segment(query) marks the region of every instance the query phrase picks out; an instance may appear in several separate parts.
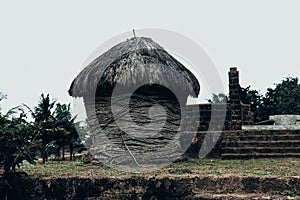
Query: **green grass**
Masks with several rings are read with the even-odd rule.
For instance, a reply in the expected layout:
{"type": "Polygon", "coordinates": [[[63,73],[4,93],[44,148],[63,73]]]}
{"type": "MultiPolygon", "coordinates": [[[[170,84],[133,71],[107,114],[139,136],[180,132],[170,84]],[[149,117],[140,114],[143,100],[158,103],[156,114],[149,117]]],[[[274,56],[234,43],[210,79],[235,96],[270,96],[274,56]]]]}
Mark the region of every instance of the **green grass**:
{"type": "MultiPolygon", "coordinates": [[[[287,159],[263,159],[241,160],[228,160],[192,159],[188,161],[180,163],[174,163],[162,169],[151,172],[138,174],[134,174],[135,176],[154,175],[160,176],[189,174],[206,175],[229,175],[252,176],[266,176],[270,175],[279,176],[300,176],[300,159],[285,158],[287,159]]],[[[64,161],[57,161],[53,162],[49,162],[45,164],[38,164],[31,166],[21,166],[20,170],[34,176],[45,177],[66,177],[70,176],[89,177],[108,177],[131,176],[132,174],[107,167],[108,166],[99,165],[85,164],[79,161],[72,162],[64,161]]]]}

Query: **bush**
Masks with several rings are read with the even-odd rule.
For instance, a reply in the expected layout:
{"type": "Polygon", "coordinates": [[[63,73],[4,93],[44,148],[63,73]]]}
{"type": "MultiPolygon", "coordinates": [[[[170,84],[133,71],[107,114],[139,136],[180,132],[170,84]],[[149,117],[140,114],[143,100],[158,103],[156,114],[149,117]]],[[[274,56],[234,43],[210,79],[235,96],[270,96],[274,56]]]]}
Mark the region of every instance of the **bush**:
{"type": "Polygon", "coordinates": [[[20,163],[24,160],[28,161],[29,163],[34,164],[35,149],[38,145],[38,141],[35,140],[34,131],[32,125],[25,120],[26,116],[24,110],[19,107],[12,109],[5,115],[0,115],[0,167],[4,169],[6,173],[15,171],[17,165],[19,167],[20,163]],[[19,117],[15,117],[16,114],[19,117]]]}

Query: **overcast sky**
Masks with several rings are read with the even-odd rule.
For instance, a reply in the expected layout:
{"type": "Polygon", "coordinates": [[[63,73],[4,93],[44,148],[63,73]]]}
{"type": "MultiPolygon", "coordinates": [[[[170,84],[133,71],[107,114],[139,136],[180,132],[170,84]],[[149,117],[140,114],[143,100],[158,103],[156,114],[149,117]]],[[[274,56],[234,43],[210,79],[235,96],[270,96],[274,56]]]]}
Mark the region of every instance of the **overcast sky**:
{"type": "Polygon", "coordinates": [[[0,90],[8,95],[8,99],[1,102],[2,111],[6,112],[9,108],[25,103],[31,107],[35,106],[41,93],[50,93],[51,97],[63,103],[72,102],[72,98],[68,96],[67,91],[73,79],[80,71],[82,65],[90,54],[101,44],[112,37],[121,33],[134,29],[153,27],[172,30],[185,35],[199,44],[207,53],[213,61],[222,77],[226,88],[227,80],[227,73],[230,66],[239,66],[241,85],[264,91],[275,82],[280,82],[284,77],[291,76],[300,77],[300,25],[300,1],[253,0],[249,1],[232,0],[222,1],[207,1],[191,0],[187,1],[161,0],[143,1],[139,0],[117,1],[99,1],[54,0],[48,1],[34,0],[18,1],[14,0],[8,1],[0,0],[0,90]]]}

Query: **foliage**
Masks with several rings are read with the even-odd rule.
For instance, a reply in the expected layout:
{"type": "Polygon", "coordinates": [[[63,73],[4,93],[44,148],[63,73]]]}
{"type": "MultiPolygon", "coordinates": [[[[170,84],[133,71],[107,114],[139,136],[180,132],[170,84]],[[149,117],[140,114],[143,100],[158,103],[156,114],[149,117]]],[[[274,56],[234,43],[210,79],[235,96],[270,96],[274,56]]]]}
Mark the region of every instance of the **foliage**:
{"type": "Polygon", "coordinates": [[[249,86],[245,88],[241,88],[241,102],[245,104],[250,104],[251,108],[251,111],[254,112],[254,117],[255,117],[254,121],[257,122],[264,120],[265,118],[263,115],[263,111],[262,111],[264,103],[263,100],[263,95],[259,93],[260,92],[254,89],[250,89],[250,86],[249,86]]]}
{"type": "Polygon", "coordinates": [[[55,120],[52,114],[52,110],[54,107],[56,102],[51,100],[50,101],[49,93],[45,98],[44,94],[41,94],[40,100],[38,104],[34,109],[32,113],[32,117],[34,118],[34,125],[35,129],[38,133],[37,138],[42,140],[42,144],[40,149],[41,155],[43,162],[46,162],[48,158],[48,154],[49,150],[47,147],[47,143],[48,144],[57,138],[57,134],[55,132],[54,122],[55,120]]]}
{"type": "MultiPolygon", "coordinates": [[[[47,95],[42,94],[38,105],[32,110],[25,105],[22,107],[17,107],[10,110],[7,114],[3,115],[0,114],[0,167],[4,169],[7,172],[14,171],[16,167],[24,160],[26,160],[30,163],[34,163],[35,154],[39,152],[44,162],[46,162],[50,153],[54,153],[58,156],[60,156],[60,148],[64,153],[66,144],[69,147],[71,158],[74,151],[74,144],[79,142],[79,138],[74,123],[76,117],[72,117],[70,106],[70,104],[60,104],[50,99],[49,94],[47,95]],[[34,119],[34,122],[28,123],[26,119],[25,107],[29,109],[34,119]]],[[[0,100],[6,98],[6,95],[0,93],[0,100]]]]}
{"type": "Polygon", "coordinates": [[[67,140],[67,144],[68,142],[70,153],[70,159],[72,160],[73,153],[74,149],[74,144],[75,140],[79,137],[76,130],[74,123],[75,118],[77,117],[72,117],[70,106],[70,104],[62,104],[58,103],[53,114],[55,121],[55,126],[57,127],[57,131],[61,131],[61,136],[60,141],[58,141],[63,149],[63,160],[64,158],[64,147],[67,140]]]}
{"type": "Polygon", "coordinates": [[[263,102],[265,105],[265,112],[269,113],[270,115],[279,114],[300,114],[300,86],[298,83],[298,78],[295,78],[289,77],[284,79],[281,83],[277,84],[275,84],[275,88],[274,89],[270,88],[267,89],[267,92],[263,100],[263,102]]]}
{"type": "Polygon", "coordinates": [[[300,114],[300,86],[298,83],[298,78],[287,77],[280,83],[275,84],[275,89],[268,88],[265,95],[260,94],[257,90],[250,90],[250,87],[244,88],[245,95],[241,95],[242,101],[243,103],[247,103],[251,105],[251,108],[254,113],[255,119],[256,122],[265,120],[269,120],[268,119],[270,115],[287,114],[300,114]]]}
{"type": "Polygon", "coordinates": [[[228,102],[228,96],[222,93],[216,94],[213,93],[212,95],[212,99],[208,99],[208,102],[213,103],[224,103],[228,102]]]}
{"type": "Polygon", "coordinates": [[[34,118],[36,123],[39,123],[45,121],[54,120],[53,116],[52,115],[52,110],[54,107],[56,102],[50,100],[49,93],[45,98],[44,94],[41,94],[40,100],[37,106],[34,108],[34,112],[32,114],[33,118],[34,118]]]}
{"type": "Polygon", "coordinates": [[[70,155],[71,160],[74,150],[74,144],[78,136],[74,123],[76,117],[72,117],[70,106],[70,104],[65,104],[57,103],[53,100],[50,99],[49,94],[45,95],[41,93],[40,101],[32,113],[32,115],[35,120],[35,127],[38,132],[38,136],[42,141],[42,145],[40,149],[43,162],[46,162],[50,153],[57,152],[54,154],[59,155],[60,148],[62,151],[62,157],[64,161],[65,145],[69,145],[70,155]]]}
{"type": "MultiPolygon", "coordinates": [[[[0,101],[2,101],[2,100],[7,98],[7,95],[2,92],[0,92],[0,101]]],[[[1,105],[0,107],[0,112],[1,110],[1,105]]]]}
{"type": "Polygon", "coordinates": [[[32,125],[25,120],[26,116],[23,107],[17,107],[10,110],[7,114],[3,115],[3,117],[0,113],[0,166],[4,169],[6,173],[13,171],[15,171],[16,166],[20,167],[19,166],[22,161],[25,160],[33,164],[34,162],[34,156],[35,148],[39,145],[39,141],[36,140],[36,136],[34,131],[32,125]],[[19,115],[16,118],[15,115],[19,115]]]}
{"type": "MultiPolygon", "coordinates": [[[[287,114],[300,114],[300,86],[298,82],[298,78],[288,77],[284,79],[279,83],[275,84],[275,89],[268,88],[265,96],[258,91],[249,87],[244,88],[240,87],[240,93],[241,103],[247,104],[251,104],[251,110],[254,112],[255,122],[263,121],[268,119],[270,115],[287,114]]],[[[213,94],[212,99],[207,100],[212,103],[220,103],[228,101],[228,97],[224,94],[213,94]]]]}
{"type": "Polygon", "coordinates": [[[0,92],[0,101],[7,98],[7,95],[2,92],[0,92]]]}
{"type": "Polygon", "coordinates": [[[73,163],[70,165],[75,167],[78,166],[85,166],[85,163],[81,161],[77,161],[73,163]]]}

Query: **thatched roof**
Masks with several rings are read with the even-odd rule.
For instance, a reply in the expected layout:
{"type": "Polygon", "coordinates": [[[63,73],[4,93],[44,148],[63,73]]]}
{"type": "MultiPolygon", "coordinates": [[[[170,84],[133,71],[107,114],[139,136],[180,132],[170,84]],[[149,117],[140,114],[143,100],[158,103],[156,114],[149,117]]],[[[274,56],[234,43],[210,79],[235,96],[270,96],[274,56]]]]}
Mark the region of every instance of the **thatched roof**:
{"type": "Polygon", "coordinates": [[[146,81],[149,84],[153,84],[170,85],[179,88],[182,92],[194,96],[198,96],[200,88],[199,82],[193,74],[160,46],[150,38],[139,37],[135,37],[118,44],[94,60],[86,67],[85,67],[73,81],[69,90],[69,94],[74,97],[83,97],[92,93],[89,92],[95,92],[97,87],[104,87],[109,86],[114,87],[115,84],[120,84],[126,87],[146,81]]]}

